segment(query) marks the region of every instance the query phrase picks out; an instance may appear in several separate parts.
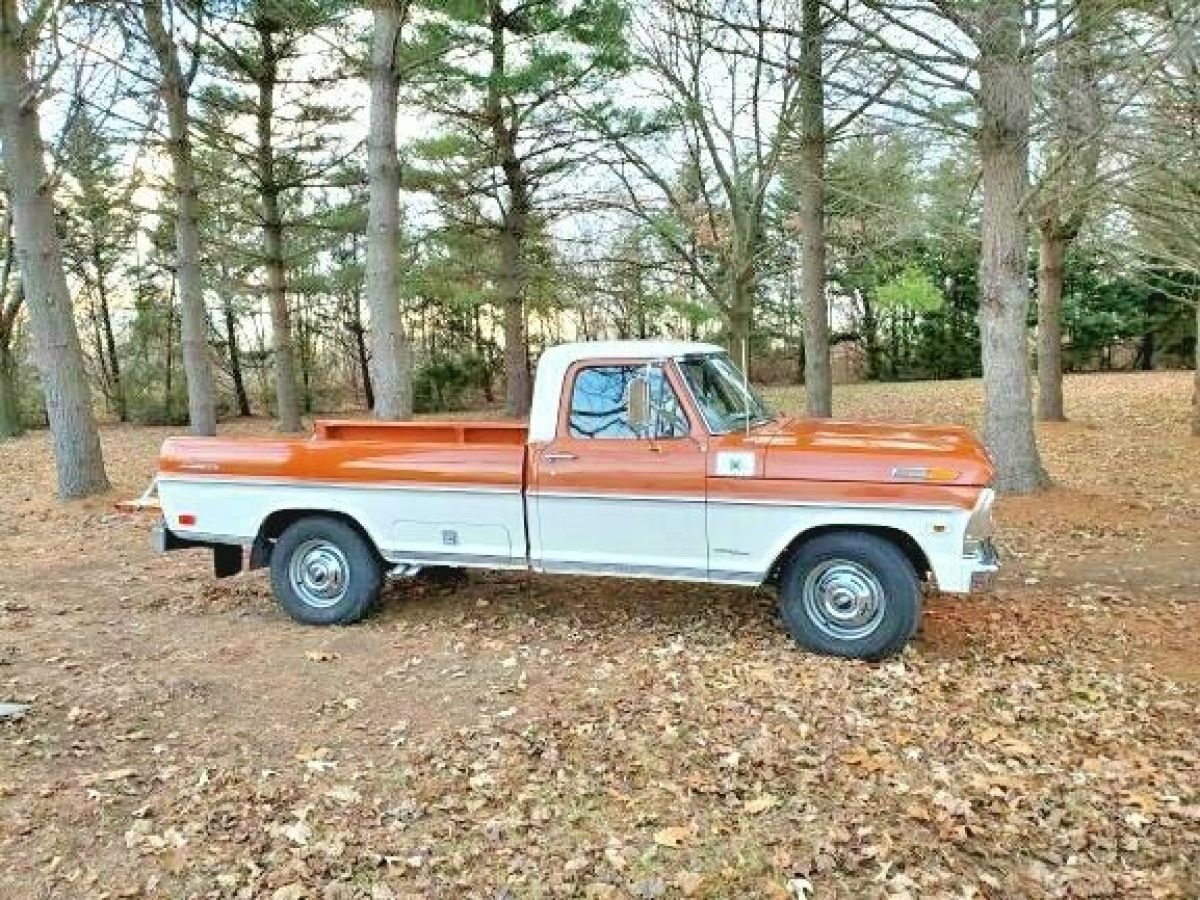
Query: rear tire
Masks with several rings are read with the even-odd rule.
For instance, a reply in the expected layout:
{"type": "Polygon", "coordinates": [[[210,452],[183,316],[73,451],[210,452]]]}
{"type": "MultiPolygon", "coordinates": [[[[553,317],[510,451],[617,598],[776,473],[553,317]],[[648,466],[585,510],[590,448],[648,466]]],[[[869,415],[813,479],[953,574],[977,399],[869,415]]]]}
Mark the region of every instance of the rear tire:
{"type": "Polygon", "coordinates": [[[298,520],[285,529],[271,552],[271,582],[276,599],[287,614],[298,622],[314,625],[344,625],[359,621],[368,613],[378,598],[383,580],[383,564],[374,548],[357,530],[342,520],[324,516],[313,516],[298,520]]]}
{"type": "Polygon", "coordinates": [[[899,653],[919,628],[921,609],[921,595],[918,577],[908,557],[892,543],[871,533],[846,531],[821,535],[800,545],[783,569],[780,585],[780,612],[790,635],[805,648],[821,654],[876,661],[899,653]]]}

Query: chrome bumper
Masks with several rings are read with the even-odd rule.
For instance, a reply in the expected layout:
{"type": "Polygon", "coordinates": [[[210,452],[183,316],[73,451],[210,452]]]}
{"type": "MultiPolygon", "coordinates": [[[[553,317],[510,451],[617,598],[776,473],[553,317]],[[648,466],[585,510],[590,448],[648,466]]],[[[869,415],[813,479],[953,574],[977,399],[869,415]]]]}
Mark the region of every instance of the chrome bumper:
{"type": "Polygon", "coordinates": [[[170,534],[163,523],[161,521],[153,527],[150,534],[150,545],[152,550],[159,553],[164,553],[176,548],[170,542],[170,534]]]}
{"type": "Polygon", "coordinates": [[[203,540],[192,540],[181,537],[172,532],[161,521],[151,529],[150,540],[151,549],[160,553],[196,548],[211,550],[213,555],[214,575],[219,578],[231,576],[243,572],[244,560],[244,552],[241,544],[215,543],[203,540]]]}
{"type": "Polygon", "coordinates": [[[974,555],[964,559],[964,567],[969,570],[969,589],[972,593],[991,590],[994,586],[1000,563],[1000,559],[997,549],[990,539],[983,542],[978,552],[974,555]]]}

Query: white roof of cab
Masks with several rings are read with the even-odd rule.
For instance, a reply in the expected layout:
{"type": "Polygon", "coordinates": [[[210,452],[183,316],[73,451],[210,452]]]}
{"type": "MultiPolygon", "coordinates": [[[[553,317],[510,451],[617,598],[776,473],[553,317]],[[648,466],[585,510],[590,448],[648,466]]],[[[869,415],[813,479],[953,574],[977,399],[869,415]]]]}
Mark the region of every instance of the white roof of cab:
{"type": "Polygon", "coordinates": [[[585,360],[646,360],[676,358],[691,354],[724,353],[724,348],[713,344],[671,340],[619,340],[567,343],[549,348],[542,353],[539,359],[530,418],[529,440],[544,442],[554,440],[563,380],[568,369],[577,362],[585,360]]]}
{"type": "Polygon", "coordinates": [[[688,354],[725,352],[725,348],[712,344],[673,340],[612,340],[608,341],[574,342],[557,345],[545,350],[540,358],[539,365],[549,361],[557,363],[562,358],[566,368],[578,361],[588,359],[651,359],[680,357],[688,354]]]}

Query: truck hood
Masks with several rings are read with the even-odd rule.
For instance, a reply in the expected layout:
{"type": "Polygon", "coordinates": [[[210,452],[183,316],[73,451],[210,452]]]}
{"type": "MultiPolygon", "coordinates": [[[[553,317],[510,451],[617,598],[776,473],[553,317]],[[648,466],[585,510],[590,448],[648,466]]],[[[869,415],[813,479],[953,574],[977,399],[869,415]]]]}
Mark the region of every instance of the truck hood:
{"type": "Polygon", "coordinates": [[[966,486],[986,486],[993,480],[994,469],[983,445],[968,429],[962,427],[851,422],[814,419],[789,419],[764,428],[758,434],[767,439],[764,473],[765,478],[884,483],[931,483],[966,486]]]}

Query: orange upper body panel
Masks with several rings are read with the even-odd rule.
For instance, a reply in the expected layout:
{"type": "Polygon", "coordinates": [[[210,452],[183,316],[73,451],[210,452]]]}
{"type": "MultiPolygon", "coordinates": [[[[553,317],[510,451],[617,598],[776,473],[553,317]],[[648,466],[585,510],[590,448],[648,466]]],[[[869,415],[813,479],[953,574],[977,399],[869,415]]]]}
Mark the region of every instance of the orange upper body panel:
{"type": "Polygon", "coordinates": [[[766,437],[764,477],[770,479],[797,479],[814,481],[890,483],[915,482],[962,486],[987,486],[994,476],[993,467],[982,444],[968,429],[954,426],[872,423],[809,419],[785,419],[761,429],[766,437]],[[915,473],[921,469],[933,476],[925,479],[915,473]]]}
{"type": "Polygon", "coordinates": [[[523,484],[525,427],[516,423],[384,423],[364,422],[318,422],[314,438],[249,438],[177,437],[166,440],[159,455],[160,474],[214,477],[238,477],[346,483],[428,484],[449,487],[460,486],[520,488],[523,484]]]}
{"type": "Polygon", "coordinates": [[[730,499],[752,502],[782,501],[808,503],[930,505],[972,508],[982,488],[990,484],[994,473],[984,448],[972,434],[963,428],[919,425],[897,425],[783,418],[743,431],[714,436],[709,440],[707,497],[711,500],[730,499]],[[744,465],[754,476],[722,472],[721,454],[753,455],[753,462],[744,465]]]}

